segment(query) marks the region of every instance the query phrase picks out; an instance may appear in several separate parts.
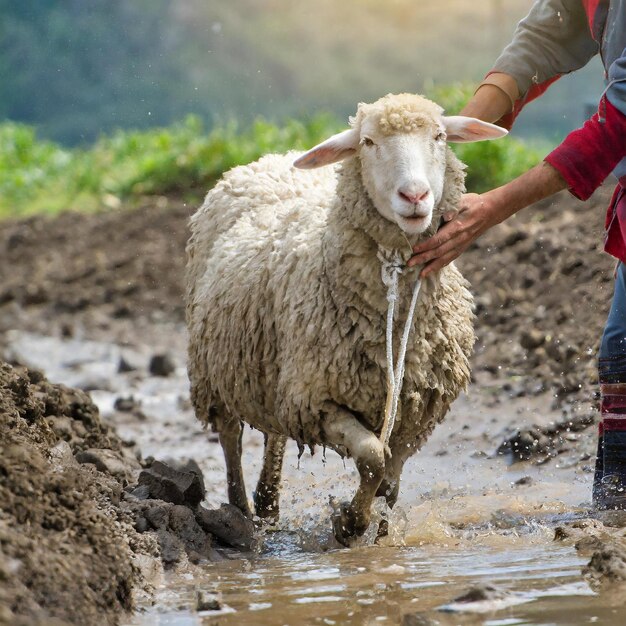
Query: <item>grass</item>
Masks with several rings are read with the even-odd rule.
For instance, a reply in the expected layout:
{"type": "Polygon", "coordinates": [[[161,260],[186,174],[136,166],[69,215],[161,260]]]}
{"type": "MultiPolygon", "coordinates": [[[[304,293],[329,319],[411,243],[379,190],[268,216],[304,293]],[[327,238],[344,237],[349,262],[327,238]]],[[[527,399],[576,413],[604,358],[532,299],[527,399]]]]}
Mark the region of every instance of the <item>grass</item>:
{"type": "MultiPolygon", "coordinates": [[[[54,213],[69,209],[87,211],[116,207],[147,196],[188,193],[194,189],[199,196],[225,171],[234,166],[252,161],[266,153],[308,148],[346,126],[329,115],[320,115],[303,122],[288,120],[279,126],[261,119],[243,130],[233,123],[207,131],[199,118],[192,116],[175,125],[143,131],[119,131],[101,138],[88,149],[68,149],[51,142],[38,139],[34,128],[10,122],[0,123],[0,217],[18,216],[36,213],[54,213]]],[[[508,138],[500,141],[455,145],[454,149],[468,166],[468,189],[479,192],[506,182],[539,161],[542,154],[519,140],[508,138]]],[[[467,96],[467,89],[461,86],[434,89],[433,97],[451,111],[458,110],[467,96]]]]}

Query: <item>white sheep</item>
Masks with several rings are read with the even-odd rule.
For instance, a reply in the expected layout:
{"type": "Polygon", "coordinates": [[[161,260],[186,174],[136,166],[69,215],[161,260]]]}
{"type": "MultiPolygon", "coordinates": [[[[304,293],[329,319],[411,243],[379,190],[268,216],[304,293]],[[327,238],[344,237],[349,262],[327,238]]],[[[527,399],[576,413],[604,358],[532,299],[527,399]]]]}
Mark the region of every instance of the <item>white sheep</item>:
{"type": "MultiPolygon", "coordinates": [[[[399,253],[406,263],[414,242],[435,232],[445,211],[454,211],[464,188],[464,167],[447,146],[445,141],[475,141],[503,136],[507,131],[471,118],[443,116],[440,106],[418,95],[388,95],[372,104],[360,104],[350,127],[303,154],[271,155],[226,173],[191,219],[191,235],[187,248],[186,294],[191,394],[197,417],[217,429],[226,459],[229,500],[250,516],[241,467],[242,421],[266,433],[264,466],[255,496],[256,513],[263,517],[278,513],[278,492],[285,437],[291,437],[301,446],[324,445],[354,459],[362,480],[353,499],[334,518],[334,534],[343,544],[364,533],[370,521],[371,502],[376,495],[385,496],[390,507],[396,502],[402,465],[422,444],[470,378],[469,359],[474,341],[472,299],[463,278],[452,264],[424,283],[415,314],[397,417],[387,449],[379,439],[386,393],[386,319],[388,302],[378,256],[399,253]],[[316,168],[344,159],[342,166],[305,171],[296,168],[316,168]]],[[[400,278],[397,308],[404,317],[418,270],[405,268],[400,278]]]]}

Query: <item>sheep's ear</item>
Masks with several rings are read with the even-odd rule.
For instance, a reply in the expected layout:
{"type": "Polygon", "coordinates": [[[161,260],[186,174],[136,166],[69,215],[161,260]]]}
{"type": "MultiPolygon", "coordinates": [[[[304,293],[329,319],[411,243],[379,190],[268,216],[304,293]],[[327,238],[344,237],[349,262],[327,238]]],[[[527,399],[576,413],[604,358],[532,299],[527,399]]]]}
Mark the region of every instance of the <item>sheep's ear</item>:
{"type": "Polygon", "coordinates": [[[302,169],[312,169],[327,165],[341,160],[355,153],[359,140],[359,135],[357,129],[349,129],[331,137],[323,142],[314,147],[294,161],[293,166],[302,169]]]}
{"type": "Polygon", "coordinates": [[[463,116],[443,116],[443,122],[446,129],[447,141],[460,143],[465,142],[472,142],[495,139],[502,137],[508,134],[507,130],[494,124],[488,123],[475,118],[463,116]]]}

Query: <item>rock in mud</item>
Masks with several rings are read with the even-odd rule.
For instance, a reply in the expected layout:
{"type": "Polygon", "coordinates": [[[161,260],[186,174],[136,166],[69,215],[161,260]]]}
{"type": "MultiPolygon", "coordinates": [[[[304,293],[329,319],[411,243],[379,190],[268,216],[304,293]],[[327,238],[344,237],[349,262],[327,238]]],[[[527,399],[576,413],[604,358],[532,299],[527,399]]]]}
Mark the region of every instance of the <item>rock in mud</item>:
{"type": "Polygon", "coordinates": [[[186,555],[193,563],[203,559],[213,559],[217,557],[212,545],[212,537],[198,523],[192,510],[186,506],[157,500],[131,500],[126,503],[128,507],[133,513],[135,518],[135,529],[139,532],[154,532],[158,541],[161,557],[166,567],[170,567],[180,562],[186,555]]]}
{"type": "Polygon", "coordinates": [[[114,404],[114,410],[121,412],[132,412],[140,409],[141,403],[137,401],[132,395],[127,397],[119,397],[115,399],[114,404]]]}
{"type": "Polygon", "coordinates": [[[196,514],[196,519],[203,529],[210,533],[220,541],[228,546],[243,550],[250,550],[254,544],[254,537],[255,527],[253,522],[244,516],[242,512],[235,506],[230,504],[222,504],[219,509],[207,509],[200,506],[196,514]]]}
{"type": "Polygon", "coordinates": [[[499,600],[506,597],[507,593],[497,588],[490,585],[480,585],[469,589],[468,591],[454,599],[453,602],[458,604],[479,602],[495,600],[499,600]]]}
{"type": "Polygon", "coordinates": [[[172,357],[166,353],[164,354],[157,354],[152,357],[149,364],[149,371],[152,376],[167,377],[174,373],[176,367],[172,357]]]}
{"type": "Polygon", "coordinates": [[[198,590],[196,593],[196,611],[218,611],[223,608],[223,604],[221,594],[218,592],[213,592],[198,590]]]}
{"type": "Polygon", "coordinates": [[[134,471],[140,469],[140,464],[136,461],[132,462],[129,458],[124,458],[122,452],[118,452],[108,449],[103,449],[91,448],[86,450],[78,452],[75,456],[78,463],[85,464],[93,464],[97,470],[108,474],[126,482],[132,479],[134,471]]]}
{"type": "Polygon", "coordinates": [[[132,372],[138,369],[123,356],[121,356],[118,365],[117,369],[118,373],[127,373],[132,372]]]}
{"type": "Polygon", "coordinates": [[[162,500],[176,504],[186,504],[192,507],[196,507],[204,497],[204,484],[201,472],[197,470],[181,471],[161,461],[154,461],[150,467],[142,471],[139,476],[139,485],[145,485],[149,490],[150,498],[162,500]]]}
{"type": "Polygon", "coordinates": [[[439,607],[439,611],[450,613],[489,613],[529,601],[529,597],[527,594],[513,593],[506,590],[500,589],[488,584],[474,586],[463,594],[454,599],[450,604],[439,607]]]}
{"type": "Polygon", "coordinates": [[[588,564],[583,570],[583,574],[589,578],[593,585],[601,585],[605,583],[622,583],[626,582],[626,540],[621,537],[609,537],[603,541],[602,546],[594,552],[588,564]]]}
{"type": "Polygon", "coordinates": [[[541,462],[559,454],[571,445],[567,438],[572,433],[581,432],[595,422],[595,415],[590,412],[565,417],[560,421],[545,427],[535,425],[530,427],[518,430],[514,435],[504,441],[497,450],[497,454],[511,454],[514,461],[521,461],[539,457],[541,462]]]}

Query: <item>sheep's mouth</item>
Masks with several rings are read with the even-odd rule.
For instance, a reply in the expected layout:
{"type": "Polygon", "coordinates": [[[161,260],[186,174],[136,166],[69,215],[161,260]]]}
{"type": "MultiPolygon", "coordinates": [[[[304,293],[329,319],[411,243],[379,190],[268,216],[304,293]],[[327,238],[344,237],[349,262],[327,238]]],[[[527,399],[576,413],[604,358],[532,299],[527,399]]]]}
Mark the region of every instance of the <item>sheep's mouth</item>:
{"type": "Polygon", "coordinates": [[[402,230],[409,234],[418,234],[424,231],[430,225],[431,219],[431,215],[419,216],[421,215],[405,216],[397,214],[397,222],[402,230]]]}
{"type": "Polygon", "coordinates": [[[408,216],[398,215],[398,216],[402,222],[413,225],[416,225],[430,220],[430,215],[414,215],[408,216]]]}

